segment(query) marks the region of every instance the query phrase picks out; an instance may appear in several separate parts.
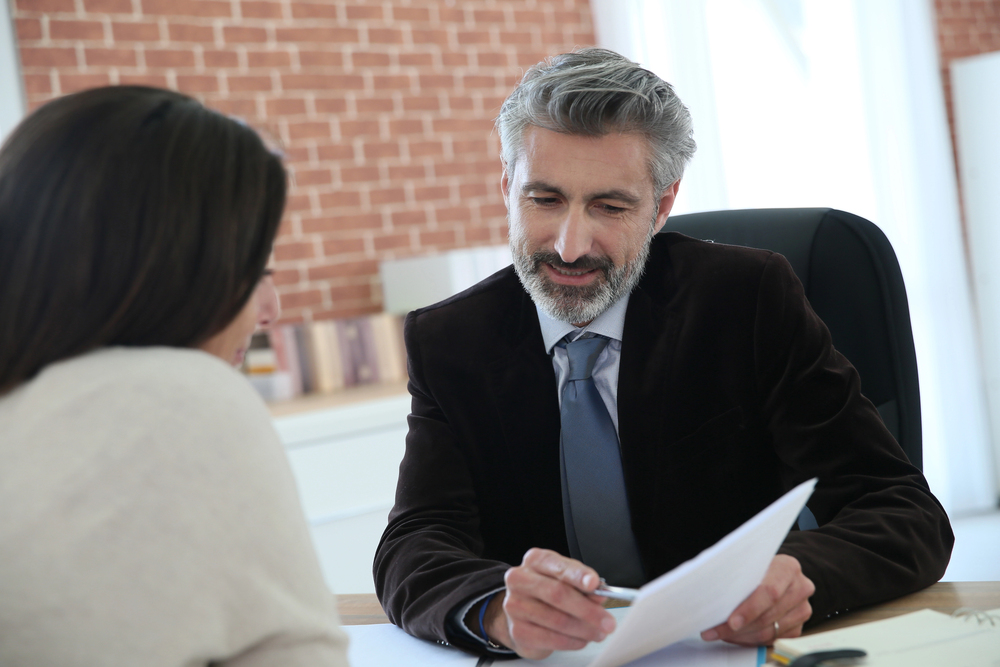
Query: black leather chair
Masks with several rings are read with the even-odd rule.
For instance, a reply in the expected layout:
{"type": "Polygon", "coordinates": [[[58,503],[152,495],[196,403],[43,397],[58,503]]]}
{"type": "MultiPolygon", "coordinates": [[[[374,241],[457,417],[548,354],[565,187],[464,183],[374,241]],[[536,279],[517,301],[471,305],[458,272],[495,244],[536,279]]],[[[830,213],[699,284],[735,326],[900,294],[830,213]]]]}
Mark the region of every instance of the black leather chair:
{"type": "Polygon", "coordinates": [[[876,405],[883,420],[912,463],[922,470],[922,439],[917,368],[907,298],[900,268],[888,238],[872,223],[855,215],[829,208],[805,208],[714,211],[670,217],[663,231],[676,231],[695,238],[771,250],[784,255],[803,284],[812,307],[830,329],[834,346],[850,360],[860,374],[863,393],[876,405]]]}

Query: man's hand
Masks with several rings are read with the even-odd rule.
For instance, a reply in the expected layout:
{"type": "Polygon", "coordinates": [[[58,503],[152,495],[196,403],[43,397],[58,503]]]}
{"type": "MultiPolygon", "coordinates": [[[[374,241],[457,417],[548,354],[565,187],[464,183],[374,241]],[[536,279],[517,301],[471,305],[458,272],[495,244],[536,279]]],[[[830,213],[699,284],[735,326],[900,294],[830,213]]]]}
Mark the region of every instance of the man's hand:
{"type": "Polygon", "coordinates": [[[707,641],[722,639],[731,643],[754,646],[772,644],[778,637],[798,637],[801,633],[803,624],[811,617],[812,610],[808,600],[815,590],[814,583],[803,574],[798,560],[793,557],[779,554],[775,556],[760,586],[742,603],[735,609],[726,622],[701,633],[702,638],[707,641]]]}
{"type": "Polygon", "coordinates": [[[579,650],[592,641],[602,641],[615,627],[615,620],[602,606],[604,598],[585,594],[595,590],[601,582],[596,571],[580,562],[543,549],[531,549],[526,553],[520,566],[510,568],[505,575],[506,592],[504,596],[496,596],[487,608],[484,625],[488,635],[496,642],[512,649],[524,658],[543,659],[556,650],[579,650]]]}

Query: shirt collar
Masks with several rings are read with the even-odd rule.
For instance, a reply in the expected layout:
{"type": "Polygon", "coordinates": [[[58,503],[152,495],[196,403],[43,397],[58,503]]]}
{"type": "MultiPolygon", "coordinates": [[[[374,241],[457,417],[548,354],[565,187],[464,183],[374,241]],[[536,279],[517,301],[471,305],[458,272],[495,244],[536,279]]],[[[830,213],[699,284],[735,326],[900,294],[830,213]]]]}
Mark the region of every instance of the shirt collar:
{"type": "Polygon", "coordinates": [[[549,316],[536,305],[542,335],[547,354],[551,354],[554,346],[567,335],[576,332],[580,334],[588,332],[601,335],[620,342],[622,338],[627,307],[631,294],[626,294],[607,310],[582,329],[577,327],[570,323],[555,319],[549,316]]]}

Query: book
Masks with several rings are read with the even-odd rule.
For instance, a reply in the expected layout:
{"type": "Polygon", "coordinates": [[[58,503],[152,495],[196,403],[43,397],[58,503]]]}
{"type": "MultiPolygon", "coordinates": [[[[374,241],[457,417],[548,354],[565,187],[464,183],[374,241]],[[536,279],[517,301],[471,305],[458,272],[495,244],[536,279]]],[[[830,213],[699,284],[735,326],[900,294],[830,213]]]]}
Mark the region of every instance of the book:
{"type": "Polygon", "coordinates": [[[861,649],[868,653],[864,665],[868,667],[917,667],[946,665],[950,667],[991,667],[1000,665],[1000,609],[984,612],[962,610],[954,616],[927,609],[891,618],[796,638],[778,640],[774,646],[774,658],[782,664],[788,664],[797,657],[813,652],[852,648],[861,649]]]}

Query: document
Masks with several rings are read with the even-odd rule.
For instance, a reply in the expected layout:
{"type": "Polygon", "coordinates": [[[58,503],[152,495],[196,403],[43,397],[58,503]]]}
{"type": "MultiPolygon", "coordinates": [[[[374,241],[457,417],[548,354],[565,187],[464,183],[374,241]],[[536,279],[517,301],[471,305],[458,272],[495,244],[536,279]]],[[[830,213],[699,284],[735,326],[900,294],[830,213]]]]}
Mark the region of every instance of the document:
{"type": "Polygon", "coordinates": [[[774,556],[812,492],[817,480],[813,478],[797,486],[718,542],[695,557],[643,586],[627,617],[602,644],[602,650],[587,667],[618,667],[726,621],[729,615],[760,584],[774,556]]]}
{"type": "MultiPolygon", "coordinates": [[[[380,624],[375,625],[343,627],[350,637],[348,656],[351,667],[382,667],[398,665],[409,667],[476,667],[478,659],[462,651],[411,637],[394,625],[380,624]]],[[[758,667],[764,664],[766,653],[764,648],[745,648],[719,642],[707,643],[694,636],[631,663],[627,667],[758,667]]],[[[536,661],[523,659],[496,661],[493,667],[586,667],[601,650],[601,644],[592,644],[580,651],[555,652],[546,660],[536,661]]],[[[620,623],[628,615],[629,607],[609,610],[620,623]]]]}

